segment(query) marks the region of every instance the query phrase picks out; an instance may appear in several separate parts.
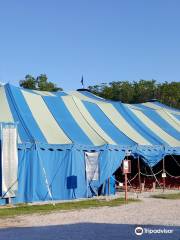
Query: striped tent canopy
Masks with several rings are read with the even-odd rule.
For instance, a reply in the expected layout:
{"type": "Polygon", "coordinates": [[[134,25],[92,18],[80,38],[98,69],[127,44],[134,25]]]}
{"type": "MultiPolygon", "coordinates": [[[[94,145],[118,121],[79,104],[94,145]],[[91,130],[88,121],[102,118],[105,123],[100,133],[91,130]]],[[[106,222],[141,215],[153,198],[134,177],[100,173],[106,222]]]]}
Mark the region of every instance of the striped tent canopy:
{"type": "MultiPolygon", "coordinates": [[[[151,167],[158,163],[165,155],[180,155],[180,111],[168,107],[158,102],[149,102],[141,104],[124,104],[120,102],[109,101],[98,97],[87,91],[60,92],[54,93],[25,90],[8,84],[0,87],[0,120],[1,126],[8,123],[14,123],[18,128],[18,151],[16,161],[10,155],[9,159],[10,163],[2,164],[5,159],[0,154],[0,204],[5,204],[5,197],[13,189],[14,203],[50,200],[57,200],[90,197],[104,192],[109,183],[107,181],[120,166],[123,160],[126,155],[131,155],[135,158],[140,157],[151,167]],[[88,154],[97,154],[98,177],[89,181],[87,174],[87,162],[86,158],[88,154]],[[77,189],[68,188],[67,180],[77,178],[77,189]],[[15,162],[17,171],[15,172],[15,162]]],[[[1,141],[3,147],[3,139],[1,141]]]]}
{"type": "Polygon", "coordinates": [[[22,89],[8,84],[0,87],[0,122],[16,122],[18,125],[18,140],[19,146],[36,143],[44,147],[51,146],[53,149],[60,145],[63,147],[75,146],[79,148],[93,149],[100,148],[111,148],[124,149],[131,152],[134,156],[140,155],[145,161],[151,165],[156,164],[164,156],[170,154],[180,155],[180,111],[166,106],[156,101],[139,104],[124,104],[120,102],[110,101],[98,97],[87,91],[58,92],[56,93],[22,89]]]}

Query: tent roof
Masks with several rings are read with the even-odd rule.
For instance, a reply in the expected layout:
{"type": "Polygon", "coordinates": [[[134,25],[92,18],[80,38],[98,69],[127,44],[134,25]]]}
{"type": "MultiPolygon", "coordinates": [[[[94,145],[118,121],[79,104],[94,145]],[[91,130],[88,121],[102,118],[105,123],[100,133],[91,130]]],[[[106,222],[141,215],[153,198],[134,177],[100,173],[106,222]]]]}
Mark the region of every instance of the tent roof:
{"type": "Polygon", "coordinates": [[[105,144],[120,145],[145,145],[149,146],[156,145],[167,145],[173,147],[180,146],[180,135],[179,131],[180,121],[180,111],[166,106],[158,102],[148,102],[140,104],[124,104],[120,102],[116,102],[105,100],[86,91],[75,91],[67,93],[63,92],[51,93],[53,92],[43,92],[23,89],[7,84],[0,88],[0,122],[18,122],[19,136],[19,142],[29,142],[33,141],[51,144],[67,144],[76,143],[86,145],[100,146],[105,144]]]}

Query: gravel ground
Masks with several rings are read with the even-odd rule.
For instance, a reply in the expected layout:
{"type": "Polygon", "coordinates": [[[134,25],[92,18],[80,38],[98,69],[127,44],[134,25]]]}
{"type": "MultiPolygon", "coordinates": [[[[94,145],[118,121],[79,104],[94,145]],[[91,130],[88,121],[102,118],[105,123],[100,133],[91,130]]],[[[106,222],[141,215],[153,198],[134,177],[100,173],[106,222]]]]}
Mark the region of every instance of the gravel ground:
{"type": "MultiPolygon", "coordinates": [[[[0,240],[11,240],[21,239],[25,240],[34,239],[46,239],[51,240],[58,239],[101,239],[105,240],[112,239],[120,239],[121,236],[123,239],[136,239],[136,235],[134,233],[135,226],[140,225],[140,226],[145,225],[147,226],[152,225],[157,228],[158,226],[165,227],[170,226],[174,231],[174,235],[172,234],[165,237],[161,234],[154,236],[146,235],[147,238],[140,238],[143,239],[175,239],[180,240],[180,200],[169,200],[149,198],[150,193],[145,193],[138,197],[143,201],[115,207],[107,207],[70,211],[58,212],[42,215],[30,215],[22,216],[6,219],[0,219],[0,240]]],[[[130,194],[134,196],[136,194],[130,194]]]]}

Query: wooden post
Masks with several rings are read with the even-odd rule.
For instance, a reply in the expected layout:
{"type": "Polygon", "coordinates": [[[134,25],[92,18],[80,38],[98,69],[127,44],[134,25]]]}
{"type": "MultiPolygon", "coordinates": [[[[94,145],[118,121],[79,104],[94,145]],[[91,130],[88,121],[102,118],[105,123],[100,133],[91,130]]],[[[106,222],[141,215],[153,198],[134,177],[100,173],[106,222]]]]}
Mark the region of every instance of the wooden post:
{"type": "MultiPolygon", "coordinates": [[[[163,173],[165,173],[165,157],[163,157],[163,173]]],[[[165,190],[165,177],[163,177],[163,193],[165,190]]]]}
{"type": "Polygon", "coordinates": [[[128,198],[127,193],[127,173],[125,173],[125,201],[126,203],[128,198]]]}
{"type": "Polygon", "coordinates": [[[131,172],[130,168],[131,169],[130,161],[128,160],[128,156],[126,156],[126,161],[124,158],[123,163],[123,172],[125,176],[125,201],[127,204],[128,196],[128,188],[127,183],[128,179],[127,178],[127,174],[131,172]]]}
{"type": "Polygon", "coordinates": [[[140,160],[138,155],[138,172],[139,184],[140,194],[142,191],[141,180],[141,176],[140,173],[141,175],[140,170],[140,160]]]}

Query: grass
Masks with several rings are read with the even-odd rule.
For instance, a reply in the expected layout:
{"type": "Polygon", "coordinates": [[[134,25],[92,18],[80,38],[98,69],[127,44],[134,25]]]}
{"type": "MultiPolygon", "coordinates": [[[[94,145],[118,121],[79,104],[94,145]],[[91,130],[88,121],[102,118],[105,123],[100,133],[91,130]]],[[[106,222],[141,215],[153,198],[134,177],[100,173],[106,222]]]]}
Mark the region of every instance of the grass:
{"type": "MultiPolygon", "coordinates": [[[[106,206],[112,207],[117,206],[124,204],[125,204],[125,202],[124,198],[116,198],[118,199],[108,200],[103,199],[99,200],[88,200],[69,202],[58,203],[55,205],[50,204],[38,205],[30,205],[22,204],[10,207],[6,207],[0,208],[0,218],[7,217],[11,217],[19,215],[34,214],[34,213],[39,214],[43,214],[58,211],[73,210],[77,210],[90,208],[94,208],[106,206]]],[[[136,202],[140,200],[129,199],[127,203],[136,202]]]]}
{"type": "Polygon", "coordinates": [[[154,198],[167,199],[171,199],[169,200],[173,199],[171,200],[180,199],[180,193],[174,193],[172,194],[161,194],[151,196],[154,198]]]}

